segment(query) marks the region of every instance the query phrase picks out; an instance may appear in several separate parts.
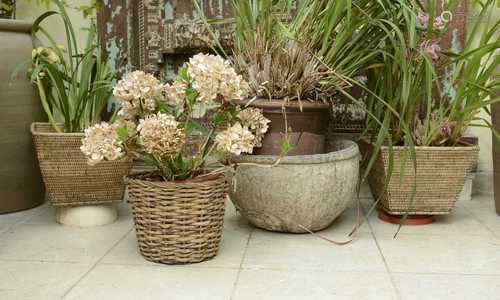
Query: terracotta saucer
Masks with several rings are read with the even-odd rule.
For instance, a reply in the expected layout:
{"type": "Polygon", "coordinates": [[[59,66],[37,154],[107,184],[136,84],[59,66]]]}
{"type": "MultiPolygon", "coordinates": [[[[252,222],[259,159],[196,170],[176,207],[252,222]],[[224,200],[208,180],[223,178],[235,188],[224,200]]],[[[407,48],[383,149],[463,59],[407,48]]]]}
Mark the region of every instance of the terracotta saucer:
{"type": "MultiPolygon", "coordinates": [[[[434,222],[434,219],[432,215],[409,215],[406,219],[404,223],[404,225],[425,225],[430,224],[434,222]]],[[[395,224],[399,225],[403,216],[399,215],[392,215],[382,210],[378,212],[378,218],[386,223],[395,224]]]]}

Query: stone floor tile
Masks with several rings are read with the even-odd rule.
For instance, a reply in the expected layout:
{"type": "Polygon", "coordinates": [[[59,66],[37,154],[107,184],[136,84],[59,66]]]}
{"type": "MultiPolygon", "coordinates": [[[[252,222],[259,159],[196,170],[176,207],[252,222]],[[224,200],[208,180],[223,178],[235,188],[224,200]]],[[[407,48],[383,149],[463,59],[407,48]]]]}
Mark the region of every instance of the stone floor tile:
{"type": "MultiPolygon", "coordinates": [[[[385,269],[381,256],[371,233],[362,230],[351,244],[341,246],[335,245],[316,236],[308,234],[289,234],[277,233],[256,229],[252,235],[243,264],[245,268],[266,268],[286,270],[361,271],[384,271],[385,269]]],[[[353,212],[344,216],[339,219],[327,229],[317,233],[320,236],[340,242],[348,240],[347,234],[352,228],[355,223],[355,213],[353,212]]]]}
{"type": "Polygon", "coordinates": [[[2,235],[0,242],[0,259],[52,261],[68,262],[89,263],[98,261],[109,250],[132,228],[130,222],[122,221],[111,225],[89,228],[80,228],[64,226],[55,223],[49,224],[22,224],[14,227],[2,235]]]}
{"type": "Polygon", "coordinates": [[[361,273],[341,272],[295,271],[259,270],[242,270],[236,288],[233,298],[235,300],[272,300],[333,299],[338,300],[344,299],[348,300],[355,299],[382,299],[386,300],[393,299],[397,299],[396,294],[388,274],[386,273],[361,273]]]}
{"type": "Polygon", "coordinates": [[[402,300],[441,299],[439,300],[467,300],[471,299],[490,300],[496,300],[500,299],[500,276],[474,275],[453,275],[431,274],[393,274],[394,281],[402,300]]]}
{"type": "Polygon", "coordinates": [[[67,300],[71,299],[80,300],[90,299],[123,300],[132,299],[130,300],[145,299],[149,300],[162,299],[191,300],[196,299],[213,300],[223,300],[230,299],[231,294],[238,271],[234,269],[188,268],[164,265],[154,266],[136,266],[98,265],[69,292],[63,299],[67,300]]]}
{"type": "Polygon", "coordinates": [[[48,300],[59,299],[91,268],[92,264],[70,263],[36,262],[16,261],[0,261],[0,299],[7,300],[48,300]]]}
{"type": "Polygon", "coordinates": [[[492,236],[452,235],[448,236],[438,235],[410,235],[400,234],[397,238],[377,236],[377,240],[390,272],[440,273],[473,274],[496,274],[500,275],[500,240],[492,236]]]}

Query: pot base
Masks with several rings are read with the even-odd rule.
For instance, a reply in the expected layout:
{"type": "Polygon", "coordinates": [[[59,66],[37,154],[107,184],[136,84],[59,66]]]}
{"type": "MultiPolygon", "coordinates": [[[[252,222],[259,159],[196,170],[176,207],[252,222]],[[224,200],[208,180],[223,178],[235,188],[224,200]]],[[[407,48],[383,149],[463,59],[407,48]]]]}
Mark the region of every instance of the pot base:
{"type": "MultiPolygon", "coordinates": [[[[425,225],[430,224],[434,222],[434,219],[432,215],[409,215],[406,220],[405,220],[403,225],[425,225]]],[[[403,216],[399,215],[393,215],[381,210],[378,214],[378,218],[383,221],[387,223],[399,225],[403,216]]]]}
{"type": "Polygon", "coordinates": [[[117,220],[118,216],[117,208],[114,205],[109,204],[105,205],[74,206],[62,207],[56,207],[56,221],[63,225],[78,227],[90,227],[101,226],[113,223],[117,220]]]}

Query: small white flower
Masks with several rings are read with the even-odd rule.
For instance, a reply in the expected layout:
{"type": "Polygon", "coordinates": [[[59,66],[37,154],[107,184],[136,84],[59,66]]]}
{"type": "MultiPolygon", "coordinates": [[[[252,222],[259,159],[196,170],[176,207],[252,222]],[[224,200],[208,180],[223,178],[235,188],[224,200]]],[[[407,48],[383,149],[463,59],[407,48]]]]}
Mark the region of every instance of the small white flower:
{"type": "Polygon", "coordinates": [[[220,97],[225,101],[230,101],[236,99],[241,99],[247,96],[249,90],[248,85],[236,71],[231,67],[230,63],[219,56],[200,53],[192,57],[187,64],[187,69],[188,73],[193,80],[193,87],[199,94],[198,100],[207,104],[213,101],[220,97]]]}
{"type": "Polygon", "coordinates": [[[87,156],[89,165],[94,165],[104,160],[116,160],[124,156],[123,143],[119,138],[117,131],[118,124],[113,124],[111,125],[105,122],[102,122],[86,129],[85,132],[85,136],[82,140],[82,145],[80,148],[83,153],[87,156]]]}
{"type": "Polygon", "coordinates": [[[164,85],[156,78],[151,74],[146,73],[142,71],[135,71],[128,74],[121,80],[117,84],[114,88],[113,93],[118,103],[122,106],[123,110],[120,114],[121,117],[132,119],[141,109],[146,113],[155,111],[156,105],[156,100],[164,101],[163,93],[164,85]]]}
{"type": "Polygon", "coordinates": [[[270,120],[264,117],[261,109],[257,108],[247,108],[238,113],[238,119],[241,121],[242,125],[248,127],[252,132],[255,136],[254,147],[262,147],[262,141],[269,128],[270,120]]]}
{"type": "Polygon", "coordinates": [[[215,143],[217,144],[217,149],[222,151],[229,152],[236,155],[240,155],[242,153],[252,153],[254,145],[255,137],[248,128],[244,127],[239,123],[233,124],[233,126],[218,134],[215,139],[215,143]]]}
{"type": "Polygon", "coordinates": [[[166,84],[165,86],[165,90],[167,101],[167,103],[174,107],[178,108],[182,108],[183,107],[186,100],[186,95],[185,91],[187,87],[185,83],[177,81],[175,81],[172,85],[166,84]]]}
{"type": "Polygon", "coordinates": [[[184,132],[178,128],[178,123],[173,116],[160,113],[148,115],[145,119],[141,119],[137,128],[139,135],[139,144],[143,147],[145,152],[160,157],[180,153],[186,141],[186,137],[184,132]]]}

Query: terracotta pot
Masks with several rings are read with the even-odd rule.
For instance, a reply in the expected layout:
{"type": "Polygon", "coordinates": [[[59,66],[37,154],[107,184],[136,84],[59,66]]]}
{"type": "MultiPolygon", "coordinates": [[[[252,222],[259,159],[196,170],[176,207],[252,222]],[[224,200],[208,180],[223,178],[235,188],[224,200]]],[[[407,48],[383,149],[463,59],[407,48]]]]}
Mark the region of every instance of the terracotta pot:
{"type": "Polygon", "coordinates": [[[34,89],[24,71],[20,72],[15,79],[11,79],[11,74],[17,65],[31,58],[32,45],[30,35],[31,23],[19,21],[0,19],[0,77],[0,194],[0,213],[14,212],[34,207],[42,203],[44,199],[44,189],[36,158],[30,133],[30,123],[37,121],[44,121],[45,115],[34,89]]]}
{"type": "MultiPolygon", "coordinates": [[[[261,155],[280,155],[281,151],[281,141],[286,130],[284,114],[284,110],[286,114],[286,123],[290,131],[288,131],[292,150],[288,152],[287,156],[321,154],[326,152],[326,135],[328,127],[330,105],[325,103],[311,102],[302,102],[300,106],[298,102],[293,102],[285,104],[282,100],[271,100],[259,99],[252,102],[249,106],[254,107],[262,108],[265,117],[271,120],[270,127],[264,138],[262,147],[254,149],[254,154],[261,155]]],[[[243,106],[248,102],[241,101],[237,103],[243,106]]]]}

